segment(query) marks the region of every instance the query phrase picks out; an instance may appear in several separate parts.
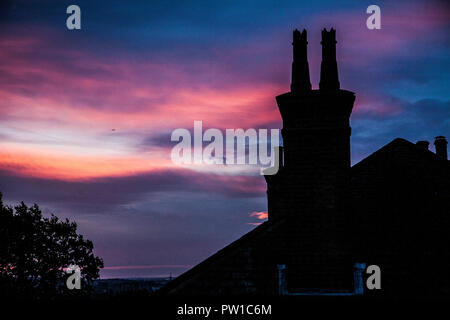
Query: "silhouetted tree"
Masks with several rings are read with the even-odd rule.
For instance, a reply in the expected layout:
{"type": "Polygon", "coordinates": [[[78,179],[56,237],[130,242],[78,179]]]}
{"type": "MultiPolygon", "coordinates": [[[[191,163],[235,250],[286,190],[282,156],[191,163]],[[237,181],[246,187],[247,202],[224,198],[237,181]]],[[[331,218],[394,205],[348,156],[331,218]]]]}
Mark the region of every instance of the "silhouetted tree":
{"type": "Polygon", "coordinates": [[[22,202],[14,208],[3,204],[2,196],[0,192],[0,295],[12,297],[26,297],[45,298],[57,296],[69,291],[66,287],[65,282],[68,276],[64,269],[70,265],[76,265],[80,267],[83,284],[83,292],[92,285],[92,280],[99,277],[99,271],[103,266],[103,260],[93,254],[93,243],[77,233],[77,226],[75,222],[71,222],[67,219],[62,221],[52,214],[50,218],[43,217],[40,208],[35,203],[32,207],[28,207],[22,202]]]}

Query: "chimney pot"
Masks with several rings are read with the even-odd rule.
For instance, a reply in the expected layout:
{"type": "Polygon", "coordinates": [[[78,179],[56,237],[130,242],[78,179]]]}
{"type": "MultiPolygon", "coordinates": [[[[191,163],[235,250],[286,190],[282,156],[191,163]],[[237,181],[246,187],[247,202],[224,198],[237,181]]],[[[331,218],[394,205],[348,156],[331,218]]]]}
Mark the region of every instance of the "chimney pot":
{"type": "Polygon", "coordinates": [[[319,89],[328,91],[339,90],[340,86],[338,75],[336,56],[336,33],[332,27],[329,32],[325,29],[322,30],[322,58],[320,76],[319,89]]]}
{"type": "Polygon", "coordinates": [[[296,93],[310,91],[311,87],[309,71],[309,67],[307,57],[307,32],[304,28],[302,32],[301,32],[296,29],[293,33],[293,43],[292,41],[293,49],[292,76],[291,87],[291,92],[296,93]]]}
{"type": "Polygon", "coordinates": [[[448,143],[445,137],[443,136],[436,136],[435,139],[434,143],[436,151],[436,155],[441,159],[447,160],[448,159],[447,154],[447,145],[448,143]]]}

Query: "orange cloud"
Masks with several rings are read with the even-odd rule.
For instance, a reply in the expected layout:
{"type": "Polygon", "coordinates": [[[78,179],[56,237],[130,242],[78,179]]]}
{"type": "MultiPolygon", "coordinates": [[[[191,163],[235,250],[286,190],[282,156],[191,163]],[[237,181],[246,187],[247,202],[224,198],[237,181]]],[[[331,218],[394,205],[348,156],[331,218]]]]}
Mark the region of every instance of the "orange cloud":
{"type": "Polygon", "coordinates": [[[258,219],[263,220],[268,219],[268,213],[263,211],[259,212],[254,212],[250,213],[250,217],[256,217],[258,219]]]}
{"type": "Polygon", "coordinates": [[[0,83],[0,133],[4,138],[1,144],[1,154],[0,167],[25,175],[69,179],[81,179],[104,176],[133,174],[162,167],[171,167],[170,151],[152,148],[151,154],[133,149],[139,142],[139,135],[166,133],[180,127],[192,129],[194,120],[203,120],[204,127],[227,128],[253,128],[265,123],[277,121],[280,117],[275,106],[274,95],[284,91],[274,84],[232,83],[224,87],[214,88],[210,84],[192,79],[193,75],[176,65],[160,65],[150,62],[138,62],[120,60],[113,63],[99,59],[86,53],[56,49],[51,52],[61,63],[45,58],[46,46],[52,41],[44,36],[40,39],[30,39],[23,37],[18,40],[5,37],[0,40],[0,83]],[[103,137],[112,130],[125,137],[115,143],[103,137]],[[41,52],[40,58],[34,58],[34,52],[41,52]]]}
{"type": "Polygon", "coordinates": [[[160,168],[167,168],[171,163],[163,159],[154,158],[150,159],[141,155],[127,156],[85,156],[73,154],[61,153],[48,153],[43,150],[38,148],[26,150],[15,147],[9,147],[0,152],[0,168],[23,176],[30,176],[46,178],[53,178],[69,180],[74,180],[87,179],[105,176],[118,176],[131,175],[144,172],[148,172],[160,168]]]}

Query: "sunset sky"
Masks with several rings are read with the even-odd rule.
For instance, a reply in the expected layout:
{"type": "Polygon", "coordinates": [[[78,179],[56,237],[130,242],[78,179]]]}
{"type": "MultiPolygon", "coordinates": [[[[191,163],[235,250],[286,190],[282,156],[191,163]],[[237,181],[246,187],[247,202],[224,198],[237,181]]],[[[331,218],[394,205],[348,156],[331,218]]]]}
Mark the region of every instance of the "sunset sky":
{"type": "Polygon", "coordinates": [[[264,221],[267,210],[264,178],[256,171],[206,166],[177,166],[169,159],[173,143],[169,136],[176,127],[192,130],[195,119],[203,121],[204,128],[281,128],[281,120],[274,97],[289,90],[293,28],[307,29],[309,62],[312,86],[318,88],[321,55],[320,32],[323,27],[337,29],[337,56],[341,88],[355,92],[356,100],[351,119],[352,133],[351,141],[352,163],[356,163],[398,136],[412,141],[433,139],[440,134],[450,138],[450,6],[443,1],[220,1],[2,1],[0,5],[0,189],[7,204],[38,203],[46,215],[51,214],[77,221],[81,233],[94,242],[96,254],[104,259],[103,277],[140,277],[178,275],[264,221]],[[81,30],[67,30],[66,25],[66,7],[76,3],[81,9],[81,30]],[[381,30],[368,30],[366,7],[375,3],[381,7],[381,30]]]}

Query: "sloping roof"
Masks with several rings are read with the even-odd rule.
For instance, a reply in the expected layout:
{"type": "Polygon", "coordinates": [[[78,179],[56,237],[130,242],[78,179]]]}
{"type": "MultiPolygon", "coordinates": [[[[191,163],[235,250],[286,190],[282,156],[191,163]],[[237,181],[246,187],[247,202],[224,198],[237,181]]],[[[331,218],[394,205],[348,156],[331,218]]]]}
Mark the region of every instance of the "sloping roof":
{"type": "Polygon", "coordinates": [[[258,237],[263,236],[268,232],[275,228],[277,228],[282,225],[285,221],[285,219],[278,219],[273,221],[267,221],[263,223],[251,231],[247,233],[240,238],[225,247],[206,259],[176,278],[158,291],[159,294],[165,294],[176,288],[177,286],[190,279],[199,273],[206,269],[218,260],[229,254],[233,253],[235,249],[240,248],[244,246],[251,240],[253,240],[258,237]]]}
{"type": "Polygon", "coordinates": [[[407,140],[402,138],[397,138],[392,141],[359,162],[352,167],[352,171],[356,170],[360,167],[367,165],[374,162],[381,161],[401,161],[405,163],[414,163],[418,161],[429,161],[440,160],[435,153],[431,152],[430,150],[426,150],[407,140]]]}
{"type": "MultiPolygon", "coordinates": [[[[384,174],[386,169],[397,164],[401,167],[405,165],[409,168],[407,172],[417,172],[416,168],[421,167],[423,168],[434,167],[440,168],[433,173],[441,180],[446,177],[441,168],[448,166],[449,161],[442,161],[432,152],[416,145],[404,139],[398,138],[392,141],[380,149],[353,166],[351,170],[352,177],[361,177],[360,181],[364,184],[366,180],[363,172],[368,170],[372,177],[380,173],[384,174]],[[371,168],[377,168],[375,173],[371,168]]],[[[271,220],[262,224],[225,247],[184,273],[160,289],[158,293],[162,295],[169,294],[182,289],[184,285],[214,268],[226,258],[231,256],[240,249],[250,246],[252,241],[261,239],[274,231],[278,230],[284,226],[288,225],[285,218],[271,220]]],[[[423,175],[428,175],[428,171],[423,175]]],[[[389,176],[389,172],[385,173],[389,176]]]]}

